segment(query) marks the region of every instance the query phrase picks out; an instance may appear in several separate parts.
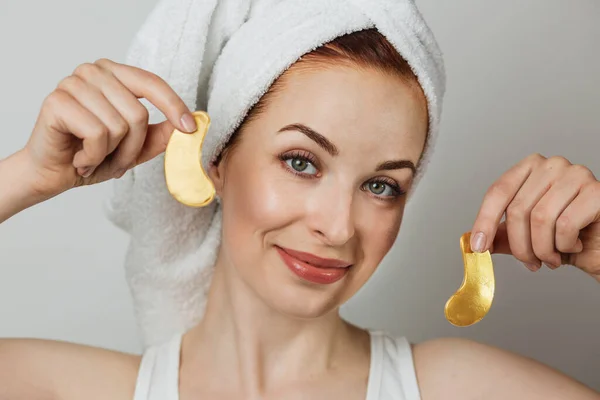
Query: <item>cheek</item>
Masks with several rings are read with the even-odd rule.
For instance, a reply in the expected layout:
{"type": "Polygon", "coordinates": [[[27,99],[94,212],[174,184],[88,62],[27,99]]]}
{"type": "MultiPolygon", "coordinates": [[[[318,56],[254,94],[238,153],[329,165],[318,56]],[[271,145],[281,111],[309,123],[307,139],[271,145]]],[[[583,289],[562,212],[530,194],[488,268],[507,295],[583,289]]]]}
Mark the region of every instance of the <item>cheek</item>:
{"type": "Polygon", "coordinates": [[[228,236],[236,241],[235,245],[241,245],[252,236],[262,240],[263,235],[270,231],[278,229],[290,223],[294,218],[294,210],[298,210],[298,204],[294,204],[294,197],[289,181],[282,176],[285,171],[280,171],[276,161],[259,164],[256,160],[248,164],[240,162],[230,165],[224,187],[223,196],[224,217],[228,220],[223,222],[228,226],[228,236]]]}
{"type": "Polygon", "coordinates": [[[378,210],[377,215],[372,215],[366,218],[362,221],[363,231],[363,244],[365,263],[370,267],[367,269],[375,269],[394,244],[400,229],[403,213],[403,206],[396,209],[386,210],[378,210]]]}
{"type": "Polygon", "coordinates": [[[360,256],[360,264],[348,281],[342,296],[341,304],[351,297],[366,283],[376,270],[382,260],[394,244],[397,237],[402,220],[403,211],[404,205],[398,209],[392,210],[373,210],[371,207],[372,212],[363,212],[362,217],[358,222],[360,225],[360,243],[359,248],[362,253],[360,256]]]}

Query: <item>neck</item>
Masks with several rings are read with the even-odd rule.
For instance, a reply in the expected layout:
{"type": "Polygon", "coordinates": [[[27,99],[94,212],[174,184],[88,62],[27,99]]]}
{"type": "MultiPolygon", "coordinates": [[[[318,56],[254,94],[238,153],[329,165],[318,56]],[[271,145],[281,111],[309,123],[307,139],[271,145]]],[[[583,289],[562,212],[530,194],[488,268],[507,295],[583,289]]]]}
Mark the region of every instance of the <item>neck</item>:
{"type": "Polygon", "coordinates": [[[224,383],[230,390],[234,387],[248,398],[252,395],[260,396],[266,392],[303,378],[325,376],[328,370],[343,368],[344,364],[368,361],[369,346],[368,335],[363,331],[343,321],[337,309],[321,317],[302,319],[286,315],[266,304],[237,274],[234,268],[218,260],[212,280],[203,321],[189,333],[189,353],[193,355],[190,361],[203,371],[209,370],[212,377],[212,386],[225,376],[224,383]]]}

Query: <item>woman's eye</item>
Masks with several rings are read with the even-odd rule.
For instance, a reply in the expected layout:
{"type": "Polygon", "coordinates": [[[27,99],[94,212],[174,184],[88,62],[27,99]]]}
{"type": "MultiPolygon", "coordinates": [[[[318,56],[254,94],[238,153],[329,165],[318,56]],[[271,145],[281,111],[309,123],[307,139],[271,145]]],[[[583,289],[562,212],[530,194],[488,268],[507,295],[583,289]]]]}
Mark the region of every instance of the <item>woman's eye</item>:
{"type": "Polygon", "coordinates": [[[285,161],[292,169],[298,172],[309,174],[313,175],[317,173],[317,171],[310,161],[300,158],[290,158],[285,161]]]}
{"type": "Polygon", "coordinates": [[[384,197],[392,197],[397,195],[396,190],[388,184],[387,183],[379,182],[371,182],[369,183],[368,184],[368,188],[373,194],[384,197]]]}

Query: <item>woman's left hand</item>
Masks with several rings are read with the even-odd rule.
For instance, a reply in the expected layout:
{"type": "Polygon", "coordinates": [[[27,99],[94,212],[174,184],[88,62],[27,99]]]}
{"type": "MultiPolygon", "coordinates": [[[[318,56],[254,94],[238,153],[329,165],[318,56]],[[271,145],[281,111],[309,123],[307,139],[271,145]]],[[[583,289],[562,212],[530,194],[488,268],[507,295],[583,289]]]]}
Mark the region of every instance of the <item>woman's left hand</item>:
{"type": "Polygon", "coordinates": [[[589,169],[581,165],[574,165],[562,157],[554,157],[546,158],[538,154],[534,154],[524,159],[501,176],[487,191],[472,230],[471,247],[473,251],[487,251],[503,254],[511,254],[532,271],[538,271],[543,263],[552,270],[564,264],[576,266],[596,279],[600,282],[600,183],[589,169]],[[501,222],[503,215],[507,217],[501,222]]]}

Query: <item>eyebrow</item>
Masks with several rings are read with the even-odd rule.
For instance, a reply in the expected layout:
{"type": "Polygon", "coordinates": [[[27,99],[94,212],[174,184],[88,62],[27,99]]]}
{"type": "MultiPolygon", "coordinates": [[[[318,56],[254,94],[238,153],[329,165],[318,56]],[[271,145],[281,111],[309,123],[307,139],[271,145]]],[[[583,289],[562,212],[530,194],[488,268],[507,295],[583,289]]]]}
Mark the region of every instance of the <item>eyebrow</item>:
{"type": "Polygon", "coordinates": [[[336,157],[339,153],[339,151],[335,145],[325,137],[304,124],[297,123],[295,124],[291,124],[282,128],[277,132],[280,133],[286,131],[298,131],[302,133],[312,140],[318,145],[331,155],[336,157]]]}
{"type": "Polygon", "coordinates": [[[376,171],[405,169],[406,168],[411,170],[413,175],[417,174],[416,173],[416,167],[412,161],[408,160],[397,160],[393,161],[387,161],[382,163],[377,166],[376,171]]]}
{"type": "MultiPolygon", "coordinates": [[[[297,131],[302,133],[312,140],[332,156],[336,156],[340,153],[335,145],[325,137],[306,125],[299,123],[287,125],[280,129],[277,133],[288,131],[297,131]]],[[[413,162],[409,160],[394,160],[392,161],[386,161],[381,163],[376,167],[376,171],[405,169],[407,168],[411,170],[414,176],[416,173],[416,168],[413,162]]]]}

